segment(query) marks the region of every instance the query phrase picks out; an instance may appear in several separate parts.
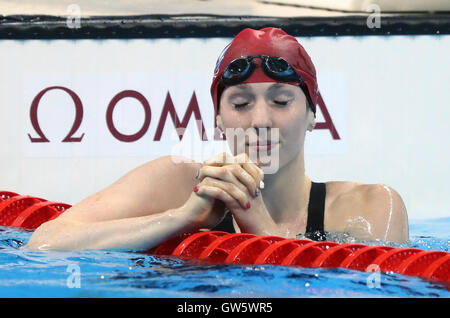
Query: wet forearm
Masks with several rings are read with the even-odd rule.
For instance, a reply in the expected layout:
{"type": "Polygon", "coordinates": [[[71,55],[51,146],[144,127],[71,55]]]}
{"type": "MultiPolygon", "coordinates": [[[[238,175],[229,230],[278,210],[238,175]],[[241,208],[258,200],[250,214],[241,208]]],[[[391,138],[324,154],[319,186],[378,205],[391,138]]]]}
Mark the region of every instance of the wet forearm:
{"type": "Polygon", "coordinates": [[[166,211],[162,213],[146,216],[91,223],[82,223],[63,220],[55,220],[44,224],[35,231],[27,245],[24,246],[25,249],[46,250],[73,250],[96,249],[116,249],[139,250],[146,250],[158,245],[170,238],[186,232],[196,230],[196,223],[190,220],[184,206],[179,208],[166,211]]]}

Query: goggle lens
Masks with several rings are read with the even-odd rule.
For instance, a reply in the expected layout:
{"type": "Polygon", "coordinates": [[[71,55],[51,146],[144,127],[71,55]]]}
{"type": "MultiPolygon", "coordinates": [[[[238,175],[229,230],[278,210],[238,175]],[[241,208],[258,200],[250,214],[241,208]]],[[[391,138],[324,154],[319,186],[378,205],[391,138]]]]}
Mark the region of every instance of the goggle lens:
{"type": "Polygon", "coordinates": [[[283,59],[281,58],[275,57],[271,57],[273,58],[268,58],[265,63],[269,70],[270,71],[276,73],[282,73],[287,71],[290,67],[289,63],[283,59]]]}

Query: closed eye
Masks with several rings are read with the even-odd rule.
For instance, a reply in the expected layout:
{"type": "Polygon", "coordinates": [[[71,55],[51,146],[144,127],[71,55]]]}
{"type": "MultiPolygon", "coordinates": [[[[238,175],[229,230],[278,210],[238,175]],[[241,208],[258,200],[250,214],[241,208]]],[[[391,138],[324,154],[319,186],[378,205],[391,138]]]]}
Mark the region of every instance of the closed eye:
{"type": "Polygon", "coordinates": [[[246,103],[234,104],[235,108],[240,109],[238,108],[242,108],[248,105],[249,104],[247,101],[246,103]]]}
{"type": "Polygon", "coordinates": [[[284,106],[288,105],[289,101],[280,101],[274,100],[273,102],[278,105],[283,106],[284,106]]]}

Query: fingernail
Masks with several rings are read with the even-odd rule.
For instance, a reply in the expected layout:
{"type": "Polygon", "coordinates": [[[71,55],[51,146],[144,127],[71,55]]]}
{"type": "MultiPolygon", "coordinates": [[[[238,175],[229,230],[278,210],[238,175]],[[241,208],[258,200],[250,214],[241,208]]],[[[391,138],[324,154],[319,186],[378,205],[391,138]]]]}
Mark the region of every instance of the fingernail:
{"type": "Polygon", "coordinates": [[[264,189],[264,183],[261,179],[260,184],[260,188],[263,189],[264,189]]]}
{"type": "Polygon", "coordinates": [[[249,201],[246,206],[246,209],[250,209],[251,205],[249,201]]]}
{"type": "Polygon", "coordinates": [[[256,188],[255,191],[255,195],[256,197],[259,196],[260,192],[258,188],[256,188]]]}
{"type": "Polygon", "coordinates": [[[199,190],[197,186],[194,186],[193,190],[194,192],[198,192],[198,190],[199,190]]]}

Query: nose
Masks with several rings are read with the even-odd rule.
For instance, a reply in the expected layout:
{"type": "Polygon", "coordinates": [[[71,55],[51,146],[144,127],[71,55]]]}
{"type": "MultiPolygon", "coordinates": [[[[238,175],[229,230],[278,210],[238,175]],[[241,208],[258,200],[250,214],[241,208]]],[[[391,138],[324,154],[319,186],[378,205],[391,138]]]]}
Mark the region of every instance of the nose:
{"type": "Polygon", "coordinates": [[[267,129],[268,132],[273,125],[271,113],[269,106],[266,104],[264,100],[258,100],[256,104],[254,106],[252,110],[251,117],[251,127],[255,129],[258,135],[259,135],[261,130],[266,129],[267,129]]]}

